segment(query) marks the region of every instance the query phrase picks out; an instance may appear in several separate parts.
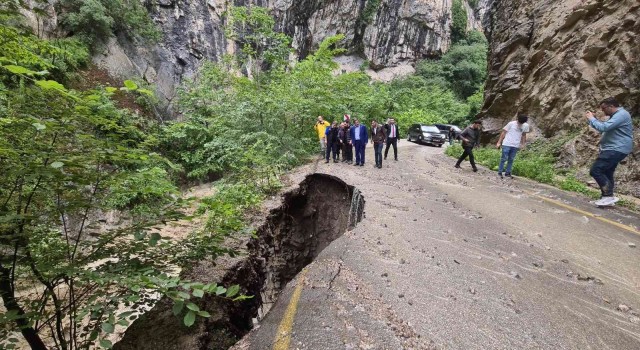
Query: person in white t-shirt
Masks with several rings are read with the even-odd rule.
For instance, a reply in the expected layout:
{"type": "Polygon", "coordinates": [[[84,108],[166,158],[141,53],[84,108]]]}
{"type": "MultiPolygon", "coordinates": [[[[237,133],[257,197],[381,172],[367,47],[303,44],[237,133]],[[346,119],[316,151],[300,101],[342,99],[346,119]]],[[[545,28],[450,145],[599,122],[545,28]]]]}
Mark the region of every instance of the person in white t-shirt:
{"type": "Polygon", "coordinates": [[[530,129],[529,125],[527,124],[528,116],[524,115],[519,115],[516,121],[509,122],[502,130],[496,146],[499,150],[502,146],[502,154],[499,166],[498,174],[502,179],[505,162],[507,163],[505,175],[507,177],[512,178],[511,173],[514,160],[518,151],[526,146],[526,136],[530,129]]]}

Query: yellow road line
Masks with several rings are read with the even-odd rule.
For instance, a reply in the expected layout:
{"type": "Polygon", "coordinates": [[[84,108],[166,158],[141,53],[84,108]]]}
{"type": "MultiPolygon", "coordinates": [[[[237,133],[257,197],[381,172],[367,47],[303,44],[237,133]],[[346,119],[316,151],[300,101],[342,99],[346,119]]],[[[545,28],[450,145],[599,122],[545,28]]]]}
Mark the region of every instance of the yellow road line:
{"type": "Polygon", "coordinates": [[[564,208],[569,210],[603,222],[617,227],[624,230],[631,232],[635,234],[640,235],[640,231],[630,226],[619,223],[586,211],[579,209],[556,200],[541,196],[529,191],[523,191],[531,196],[538,198],[544,201],[564,208]]]}
{"type": "Polygon", "coordinates": [[[300,297],[302,293],[303,283],[307,270],[306,268],[301,271],[294,291],[291,297],[289,304],[276,333],[276,340],[273,347],[273,350],[288,350],[290,345],[292,328],[300,297]]]}

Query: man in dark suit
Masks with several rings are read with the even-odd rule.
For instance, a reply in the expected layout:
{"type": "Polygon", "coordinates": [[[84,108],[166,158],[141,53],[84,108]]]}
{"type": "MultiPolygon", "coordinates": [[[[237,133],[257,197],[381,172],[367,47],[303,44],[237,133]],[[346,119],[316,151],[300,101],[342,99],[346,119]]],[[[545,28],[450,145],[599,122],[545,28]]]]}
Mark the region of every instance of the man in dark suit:
{"type": "Polygon", "coordinates": [[[351,139],[355,149],[355,166],[364,166],[365,160],[365,148],[368,141],[368,131],[365,125],[360,124],[359,120],[354,118],[354,126],[351,127],[350,132],[351,139]]]}
{"type": "Polygon", "coordinates": [[[398,126],[393,118],[390,118],[385,126],[385,129],[387,137],[386,142],[386,146],[384,155],[384,159],[386,160],[390,146],[393,146],[394,156],[394,160],[396,161],[398,160],[397,151],[397,144],[400,139],[399,130],[398,126]]]}
{"type": "Polygon", "coordinates": [[[383,126],[378,124],[374,119],[371,126],[371,141],[374,147],[375,157],[375,163],[376,161],[375,167],[382,168],[382,149],[387,136],[383,126]]]}
{"type": "Polygon", "coordinates": [[[330,127],[326,129],[326,139],[327,143],[326,156],[326,162],[324,163],[329,163],[330,159],[330,155],[332,155],[334,164],[338,162],[338,150],[340,145],[339,134],[339,129],[338,124],[335,120],[330,127]]]}

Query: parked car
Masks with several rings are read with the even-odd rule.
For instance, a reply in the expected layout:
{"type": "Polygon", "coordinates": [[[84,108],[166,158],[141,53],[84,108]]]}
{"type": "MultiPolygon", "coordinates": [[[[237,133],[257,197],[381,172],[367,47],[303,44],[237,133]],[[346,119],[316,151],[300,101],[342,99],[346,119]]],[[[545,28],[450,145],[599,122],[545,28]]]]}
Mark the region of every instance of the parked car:
{"type": "Polygon", "coordinates": [[[456,137],[458,135],[463,131],[457,126],[448,124],[434,124],[440,131],[440,132],[446,136],[444,137],[448,139],[448,137],[450,128],[454,128],[455,133],[456,137]]]}
{"type": "Polygon", "coordinates": [[[428,144],[440,147],[444,144],[447,139],[447,137],[441,133],[437,127],[433,125],[418,124],[414,124],[409,128],[408,135],[408,141],[416,141],[416,142],[428,144]]]}

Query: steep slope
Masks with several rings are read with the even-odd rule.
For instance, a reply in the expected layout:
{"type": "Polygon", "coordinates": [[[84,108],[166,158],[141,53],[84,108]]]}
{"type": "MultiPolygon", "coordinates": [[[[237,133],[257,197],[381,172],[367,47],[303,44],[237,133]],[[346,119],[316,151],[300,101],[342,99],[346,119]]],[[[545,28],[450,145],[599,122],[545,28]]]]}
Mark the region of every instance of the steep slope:
{"type": "MultiPolygon", "coordinates": [[[[566,145],[560,157],[562,166],[580,168],[585,179],[587,166],[596,154],[597,135],[590,131],[583,118],[584,110],[597,109],[599,101],[608,96],[617,97],[636,119],[640,116],[640,3],[636,0],[578,0],[554,1],[494,0],[486,18],[487,31],[490,42],[489,73],[482,116],[494,130],[518,113],[529,113],[540,136],[549,137],[574,132],[579,134],[576,140],[566,145]]],[[[640,196],[640,159],[631,155],[619,169],[619,175],[627,192],[640,196]]],[[[640,131],[636,131],[636,145],[640,139],[640,131]]]]}

